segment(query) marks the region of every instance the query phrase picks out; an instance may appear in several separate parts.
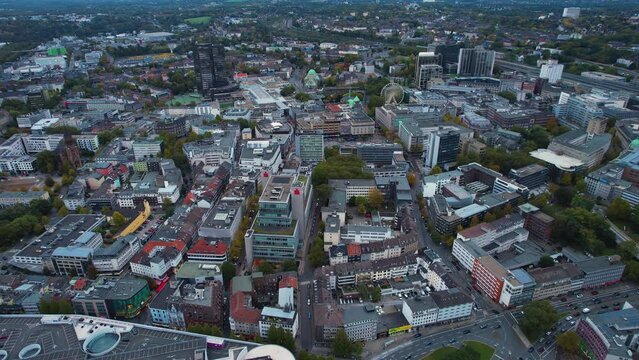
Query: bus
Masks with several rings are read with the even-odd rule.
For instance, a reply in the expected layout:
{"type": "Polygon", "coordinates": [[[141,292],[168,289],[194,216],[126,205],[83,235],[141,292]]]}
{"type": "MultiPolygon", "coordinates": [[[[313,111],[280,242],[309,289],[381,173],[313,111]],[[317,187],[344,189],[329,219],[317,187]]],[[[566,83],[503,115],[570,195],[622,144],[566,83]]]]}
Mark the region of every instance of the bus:
{"type": "Polygon", "coordinates": [[[223,338],[212,336],[207,336],[207,347],[210,348],[220,349],[224,348],[225,343],[225,339],[223,338]]]}

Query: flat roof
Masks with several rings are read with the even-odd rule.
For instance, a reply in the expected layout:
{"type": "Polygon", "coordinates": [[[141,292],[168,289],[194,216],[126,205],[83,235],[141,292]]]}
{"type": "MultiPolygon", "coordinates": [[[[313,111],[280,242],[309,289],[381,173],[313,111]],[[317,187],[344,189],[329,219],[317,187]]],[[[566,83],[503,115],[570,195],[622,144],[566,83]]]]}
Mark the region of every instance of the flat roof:
{"type": "Polygon", "coordinates": [[[538,149],[533,151],[528,154],[535,158],[551,164],[563,170],[568,170],[566,171],[574,170],[583,166],[584,166],[584,162],[578,159],[565,155],[561,155],[551,150],[545,149],[538,149]]]}

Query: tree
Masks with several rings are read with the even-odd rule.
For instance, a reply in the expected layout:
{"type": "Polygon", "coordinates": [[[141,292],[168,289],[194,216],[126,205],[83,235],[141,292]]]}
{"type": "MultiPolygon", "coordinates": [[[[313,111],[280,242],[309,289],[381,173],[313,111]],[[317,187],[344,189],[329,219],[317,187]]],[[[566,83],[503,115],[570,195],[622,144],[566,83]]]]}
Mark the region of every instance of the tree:
{"type": "Polygon", "coordinates": [[[256,270],[265,274],[273,274],[275,270],[273,264],[267,261],[262,261],[258,266],[256,270]]]}
{"type": "Polygon", "coordinates": [[[538,266],[542,268],[545,268],[550,267],[555,265],[553,258],[548,255],[543,255],[540,259],[537,265],[538,266]]]}
{"type": "Polygon", "coordinates": [[[582,194],[576,194],[573,198],[571,202],[570,206],[574,208],[576,207],[580,207],[585,209],[589,211],[594,207],[595,203],[584,195],[582,194]]]}
{"type": "Polygon", "coordinates": [[[479,217],[476,215],[471,218],[470,226],[474,226],[479,224],[480,222],[479,217]]]}
{"type": "Polygon", "coordinates": [[[334,355],[339,358],[350,358],[353,353],[353,344],[346,334],[345,330],[339,328],[336,333],[334,338],[332,350],[334,355]]]}
{"type": "Polygon", "coordinates": [[[35,162],[36,168],[42,172],[49,174],[54,173],[57,169],[57,158],[54,152],[46,150],[37,154],[35,162]]]}
{"type": "Polygon", "coordinates": [[[306,102],[310,100],[311,98],[311,96],[309,94],[302,92],[295,94],[295,99],[301,102],[306,102]]]}
{"type": "Polygon", "coordinates": [[[119,229],[120,228],[121,228],[125,225],[127,221],[126,219],[120,212],[116,211],[112,213],[112,221],[114,226],[119,229]]]}
{"type": "Polygon", "coordinates": [[[546,300],[534,301],[527,304],[522,308],[523,316],[520,318],[519,325],[522,330],[529,340],[536,341],[540,336],[546,332],[559,320],[560,316],[552,304],[546,300]]]}
{"type": "Polygon", "coordinates": [[[377,210],[381,209],[384,202],[384,199],[382,194],[377,188],[373,188],[369,191],[368,198],[368,203],[370,207],[377,210]]]}
{"type": "Polygon", "coordinates": [[[284,87],[283,87],[281,91],[280,90],[280,95],[286,97],[294,94],[295,92],[295,87],[292,85],[288,85],[284,87]]]}
{"type": "Polygon", "coordinates": [[[560,179],[559,184],[563,186],[567,186],[571,184],[572,179],[570,173],[565,172],[561,175],[560,179]]]}
{"type": "Polygon", "coordinates": [[[231,280],[236,274],[236,267],[231,263],[227,261],[226,261],[224,262],[223,262],[220,268],[222,274],[225,287],[228,289],[231,280]]]}
{"type": "Polygon", "coordinates": [[[317,237],[314,241],[311,247],[308,258],[310,262],[312,267],[316,268],[328,263],[326,255],[324,251],[324,247],[323,238],[317,237]]]}
{"type": "Polygon", "coordinates": [[[433,167],[430,172],[429,175],[434,175],[442,173],[443,170],[437,165],[433,167]]]}
{"type": "Polygon", "coordinates": [[[47,200],[37,199],[33,199],[35,200],[30,201],[29,205],[31,209],[35,211],[34,216],[35,214],[42,215],[48,215],[52,208],[52,207],[51,203],[47,200]]]}
{"type": "Polygon", "coordinates": [[[496,220],[497,219],[496,216],[491,212],[489,212],[485,214],[484,219],[485,222],[491,222],[496,220]]]}
{"type": "Polygon", "coordinates": [[[559,187],[554,194],[554,197],[558,204],[565,207],[569,206],[571,202],[574,195],[574,191],[568,187],[559,187]]]}
{"type": "Polygon", "coordinates": [[[631,207],[628,202],[620,198],[615,198],[608,207],[607,212],[607,216],[612,219],[615,220],[623,221],[627,219],[631,211],[631,207]]]}
{"type": "Polygon", "coordinates": [[[557,342],[559,347],[565,352],[575,354],[579,352],[579,346],[580,340],[578,335],[573,331],[567,331],[557,337],[557,342]]]}
{"type": "Polygon", "coordinates": [[[409,172],[407,175],[407,180],[410,186],[411,187],[415,186],[416,182],[417,182],[417,178],[414,172],[409,172]]]}
{"type": "Polygon", "coordinates": [[[53,209],[59,210],[61,208],[65,206],[64,203],[64,201],[58,197],[55,197],[52,202],[52,205],[53,209]]]}
{"type": "Polygon", "coordinates": [[[357,209],[359,214],[362,215],[364,215],[366,212],[366,206],[363,204],[359,204],[358,206],[357,204],[357,209]]]}
{"type": "Polygon", "coordinates": [[[47,176],[44,182],[47,187],[53,187],[55,184],[55,182],[51,176],[47,176]]]}
{"type": "Polygon", "coordinates": [[[634,259],[637,254],[638,250],[637,245],[633,240],[628,240],[620,243],[617,248],[619,254],[623,259],[627,261],[633,259],[634,259]]]}
{"type": "Polygon", "coordinates": [[[291,271],[297,271],[297,265],[295,261],[291,259],[286,259],[282,264],[282,271],[286,272],[291,271]]]}
{"type": "Polygon", "coordinates": [[[79,214],[90,214],[90,210],[88,208],[84,207],[81,207],[76,210],[76,212],[79,214]]]}
{"type": "Polygon", "coordinates": [[[288,331],[276,326],[272,324],[269,329],[267,340],[268,343],[282,346],[284,347],[293,353],[295,353],[296,349],[295,340],[292,335],[292,333],[288,331]]]}
{"type": "Polygon", "coordinates": [[[68,212],[67,208],[63,206],[63,207],[60,208],[57,213],[58,217],[62,218],[68,215],[68,212]]]}

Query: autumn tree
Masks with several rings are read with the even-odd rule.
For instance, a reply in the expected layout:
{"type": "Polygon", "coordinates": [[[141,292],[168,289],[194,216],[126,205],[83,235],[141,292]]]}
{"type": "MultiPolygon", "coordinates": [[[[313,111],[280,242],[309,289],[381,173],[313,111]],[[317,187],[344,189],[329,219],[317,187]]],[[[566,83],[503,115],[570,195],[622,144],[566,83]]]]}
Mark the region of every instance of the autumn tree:
{"type": "Polygon", "coordinates": [[[368,203],[370,207],[377,210],[381,209],[384,202],[384,199],[382,193],[376,188],[374,188],[369,191],[368,198],[368,203]]]}

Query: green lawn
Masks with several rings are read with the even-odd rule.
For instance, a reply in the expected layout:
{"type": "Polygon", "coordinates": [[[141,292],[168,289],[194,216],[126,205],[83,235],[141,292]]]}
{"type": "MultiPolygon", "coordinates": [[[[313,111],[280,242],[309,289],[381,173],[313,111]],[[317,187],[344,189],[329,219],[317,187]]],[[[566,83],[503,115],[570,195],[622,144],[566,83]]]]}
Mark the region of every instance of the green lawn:
{"type": "Polygon", "coordinates": [[[490,360],[492,357],[494,353],[494,348],[488,345],[481,342],[475,341],[465,341],[464,344],[475,351],[479,353],[481,357],[480,359],[483,360],[490,360]]]}
{"type": "MultiPolygon", "coordinates": [[[[490,346],[486,344],[476,341],[464,341],[463,346],[471,349],[480,354],[480,360],[491,360],[494,353],[494,349],[490,346]]],[[[448,346],[438,349],[427,356],[424,360],[446,360],[454,354],[461,350],[453,347],[448,346]]]]}
{"type": "Polygon", "coordinates": [[[209,16],[202,16],[204,17],[200,17],[185,19],[184,22],[190,25],[206,25],[210,23],[211,19],[211,17],[209,16]]]}

